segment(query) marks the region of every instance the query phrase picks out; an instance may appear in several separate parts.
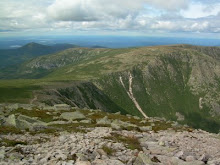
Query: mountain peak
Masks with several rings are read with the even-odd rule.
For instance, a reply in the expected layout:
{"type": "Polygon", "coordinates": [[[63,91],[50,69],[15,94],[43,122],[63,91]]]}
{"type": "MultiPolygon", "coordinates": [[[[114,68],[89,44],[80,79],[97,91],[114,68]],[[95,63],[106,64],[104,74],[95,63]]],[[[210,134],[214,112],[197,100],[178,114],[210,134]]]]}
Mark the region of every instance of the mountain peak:
{"type": "Polygon", "coordinates": [[[32,43],[29,43],[25,45],[22,47],[21,48],[31,49],[35,48],[48,47],[48,46],[40,44],[35,42],[30,42],[32,43]]]}

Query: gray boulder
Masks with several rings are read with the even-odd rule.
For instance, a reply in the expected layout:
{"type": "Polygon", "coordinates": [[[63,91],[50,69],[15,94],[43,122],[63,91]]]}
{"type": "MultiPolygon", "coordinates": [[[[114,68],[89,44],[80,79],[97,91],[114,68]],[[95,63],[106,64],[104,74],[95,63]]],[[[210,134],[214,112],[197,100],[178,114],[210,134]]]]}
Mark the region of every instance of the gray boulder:
{"type": "Polygon", "coordinates": [[[76,112],[65,112],[60,115],[60,117],[66,120],[71,121],[81,119],[86,119],[85,115],[84,115],[80,112],[78,111],[74,111],[76,112]]]}
{"type": "Polygon", "coordinates": [[[140,130],[145,132],[148,131],[152,131],[152,126],[142,126],[144,127],[140,127],[140,130]]]}
{"type": "Polygon", "coordinates": [[[107,159],[103,160],[99,159],[97,159],[93,161],[92,164],[93,165],[124,165],[124,163],[120,162],[122,161],[111,159],[107,159]]]}
{"type": "Polygon", "coordinates": [[[0,160],[4,159],[5,157],[5,148],[3,146],[0,150],[0,160]]]}
{"type": "Polygon", "coordinates": [[[43,122],[32,118],[24,115],[19,115],[16,121],[16,127],[20,129],[38,130],[45,129],[47,126],[47,124],[43,122]]]}
{"type": "Polygon", "coordinates": [[[0,105],[0,115],[4,115],[4,107],[0,105]]]}
{"type": "Polygon", "coordinates": [[[192,161],[190,162],[186,162],[182,160],[177,158],[178,157],[172,157],[170,160],[172,164],[185,165],[204,165],[205,163],[201,161],[197,160],[192,161]]]}
{"type": "Polygon", "coordinates": [[[220,161],[220,157],[219,159],[217,159],[209,161],[208,162],[207,164],[210,165],[219,165],[220,161]]]}
{"type": "Polygon", "coordinates": [[[180,114],[182,113],[176,112],[177,121],[181,121],[185,120],[185,119],[184,115],[180,114]]]}
{"type": "Polygon", "coordinates": [[[90,124],[91,122],[91,120],[89,119],[85,119],[87,120],[81,120],[80,123],[90,124]]]}
{"type": "Polygon", "coordinates": [[[15,104],[10,104],[6,106],[6,109],[10,111],[15,110],[19,108],[19,104],[17,103],[15,104]]]}
{"type": "Polygon", "coordinates": [[[53,125],[60,124],[58,125],[63,124],[69,124],[70,122],[63,121],[57,120],[59,121],[54,121],[47,123],[48,126],[53,125]]]}
{"type": "Polygon", "coordinates": [[[154,163],[152,162],[150,157],[142,152],[139,152],[138,156],[135,161],[133,165],[146,165],[154,163]]]}
{"type": "Polygon", "coordinates": [[[140,120],[140,117],[137,116],[133,116],[134,119],[139,120],[140,120]]]}
{"type": "Polygon", "coordinates": [[[1,116],[0,117],[0,126],[3,126],[5,123],[5,117],[1,116]]]}
{"type": "Polygon", "coordinates": [[[74,164],[77,165],[90,165],[92,164],[88,161],[78,161],[74,164]]]}
{"type": "Polygon", "coordinates": [[[16,124],[17,122],[16,127],[22,130],[28,129],[29,130],[33,130],[33,128],[32,124],[31,124],[25,120],[19,120],[19,118],[16,122],[16,124]]]}
{"type": "Polygon", "coordinates": [[[14,114],[13,114],[9,116],[8,116],[5,121],[5,124],[3,125],[8,126],[12,126],[16,127],[16,119],[14,114]]]}
{"type": "Polygon", "coordinates": [[[55,110],[71,110],[71,106],[66,104],[58,104],[54,105],[55,110]]]}
{"type": "Polygon", "coordinates": [[[130,127],[138,127],[136,125],[126,122],[121,121],[121,120],[116,119],[111,123],[111,127],[115,129],[125,128],[130,127]]]}
{"type": "Polygon", "coordinates": [[[98,119],[96,121],[97,124],[105,124],[103,125],[111,124],[111,119],[110,121],[106,115],[104,118],[98,119]]]}

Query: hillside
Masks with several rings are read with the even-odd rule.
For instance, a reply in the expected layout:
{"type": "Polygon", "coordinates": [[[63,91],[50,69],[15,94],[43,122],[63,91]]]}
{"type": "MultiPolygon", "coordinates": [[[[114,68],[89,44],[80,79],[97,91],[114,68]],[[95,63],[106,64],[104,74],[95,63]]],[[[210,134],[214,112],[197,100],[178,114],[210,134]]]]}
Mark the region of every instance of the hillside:
{"type": "Polygon", "coordinates": [[[157,116],[172,120],[198,128],[218,133],[220,128],[220,48],[216,47],[203,47],[187,45],[173,45],[169,46],[161,46],[120,49],[113,49],[99,48],[95,49],[89,48],[74,48],[53,54],[35,58],[20,65],[15,75],[18,78],[28,78],[25,80],[4,80],[0,81],[0,88],[1,92],[0,97],[0,102],[23,102],[35,104],[44,103],[49,105],[53,105],[59,103],[65,103],[75,107],[94,109],[100,109],[104,111],[111,112],[121,111],[122,114],[130,114],[142,117],[152,117],[157,116]],[[29,78],[37,78],[35,80],[29,78]]]}
{"type": "Polygon", "coordinates": [[[25,45],[19,48],[13,49],[1,49],[0,52],[0,66],[1,70],[0,74],[0,78],[5,78],[10,78],[10,75],[7,77],[7,73],[6,75],[5,72],[9,73],[16,71],[20,64],[33,58],[57,52],[70,48],[77,47],[76,45],[66,44],[57,44],[50,46],[43,45],[36,43],[33,42],[25,45]]]}

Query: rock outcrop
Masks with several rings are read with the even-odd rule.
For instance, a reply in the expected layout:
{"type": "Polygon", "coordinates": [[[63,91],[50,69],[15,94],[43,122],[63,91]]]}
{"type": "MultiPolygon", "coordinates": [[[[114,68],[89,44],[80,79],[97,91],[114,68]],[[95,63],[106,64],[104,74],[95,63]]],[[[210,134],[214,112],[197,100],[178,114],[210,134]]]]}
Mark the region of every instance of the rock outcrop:
{"type": "Polygon", "coordinates": [[[43,165],[47,164],[70,165],[162,165],[219,165],[220,161],[220,135],[209,133],[201,130],[197,130],[158,118],[153,118],[143,119],[129,115],[125,116],[117,113],[111,114],[94,110],[72,110],[72,112],[63,110],[54,111],[32,110],[31,114],[29,109],[20,111],[12,111],[10,115],[5,120],[7,124],[0,127],[0,164],[23,164],[30,165],[34,164],[43,165]],[[32,116],[27,116],[28,113],[32,116]]]}

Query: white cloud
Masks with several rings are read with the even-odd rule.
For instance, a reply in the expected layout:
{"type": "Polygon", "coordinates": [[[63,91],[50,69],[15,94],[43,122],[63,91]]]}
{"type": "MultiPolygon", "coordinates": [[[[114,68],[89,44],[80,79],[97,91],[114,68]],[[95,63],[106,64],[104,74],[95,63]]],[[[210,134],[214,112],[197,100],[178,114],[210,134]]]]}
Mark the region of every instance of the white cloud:
{"type": "Polygon", "coordinates": [[[167,30],[175,30],[176,26],[177,25],[170,21],[159,21],[154,24],[153,23],[151,27],[152,29],[167,30]]]}
{"type": "Polygon", "coordinates": [[[32,0],[29,1],[25,0],[21,1],[7,0],[1,0],[0,3],[0,29],[14,30],[19,29],[17,30],[28,29],[32,29],[46,27],[48,23],[47,17],[45,14],[45,8],[43,4],[41,4],[42,0],[41,0],[37,3],[32,0]]]}
{"type": "Polygon", "coordinates": [[[189,0],[146,0],[146,2],[154,6],[162,9],[171,10],[178,10],[187,8],[189,3],[189,0]]]}
{"type": "Polygon", "coordinates": [[[108,18],[125,18],[130,14],[134,15],[138,13],[141,8],[143,8],[142,4],[142,0],[130,1],[132,0],[107,0],[109,1],[103,0],[73,0],[75,1],[67,0],[56,0],[53,4],[48,7],[48,12],[49,16],[50,16],[56,20],[65,21],[91,21],[102,20],[108,18]]]}
{"type": "Polygon", "coordinates": [[[188,18],[198,18],[205,17],[213,15],[217,15],[220,10],[220,1],[219,3],[213,4],[208,4],[196,3],[192,3],[190,4],[188,9],[187,10],[183,10],[180,12],[183,17],[188,18]]]}
{"type": "Polygon", "coordinates": [[[169,32],[189,32],[220,33],[220,3],[216,0],[210,0],[210,4],[208,0],[147,0],[37,0],[0,0],[0,31],[37,30],[47,31],[51,30],[60,32],[65,31],[90,31],[94,30],[99,31],[120,31],[141,32],[145,33],[148,32],[157,33],[158,31],[169,32]]]}
{"type": "Polygon", "coordinates": [[[50,16],[56,20],[67,21],[91,21],[102,20],[110,17],[111,18],[125,18],[129,15],[136,15],[141,11],[143,11],[145,6],[151,6],[164,10],[172,10],[170,11],[184,9],[188,6],[188,0],[165,0],[167,1],[161,0],[107,0],[109,1],[103,0],[56,0],[55,2],[48,7],[48,11],[49,15],[50,16]]]}

